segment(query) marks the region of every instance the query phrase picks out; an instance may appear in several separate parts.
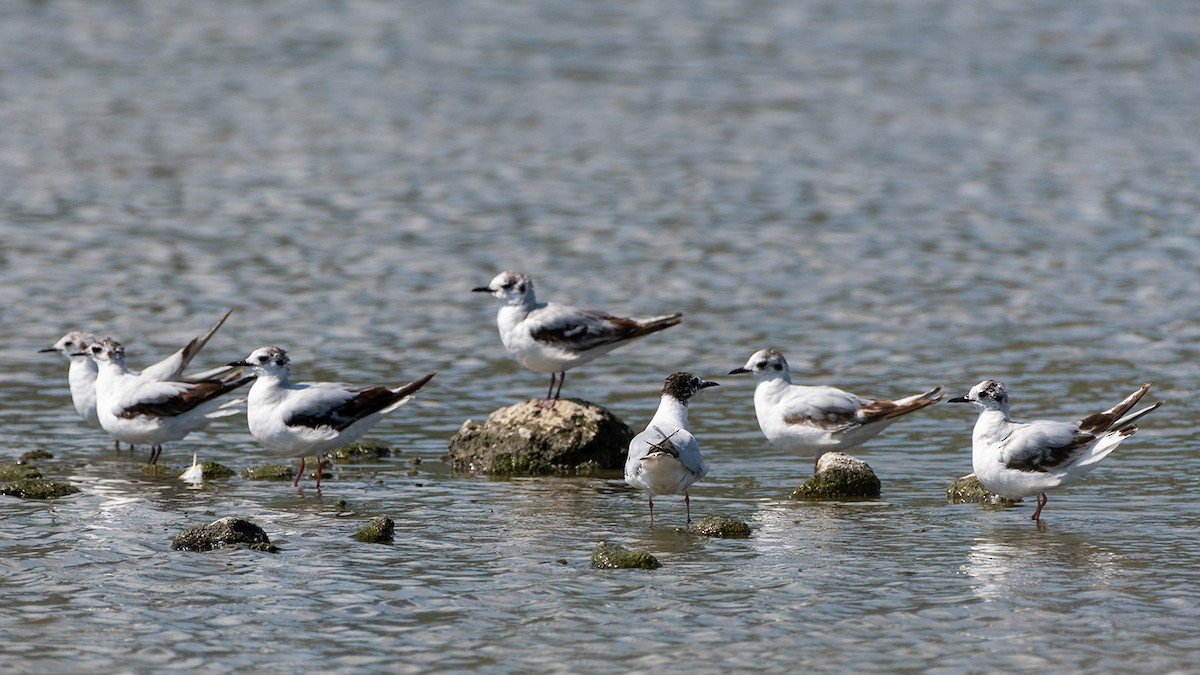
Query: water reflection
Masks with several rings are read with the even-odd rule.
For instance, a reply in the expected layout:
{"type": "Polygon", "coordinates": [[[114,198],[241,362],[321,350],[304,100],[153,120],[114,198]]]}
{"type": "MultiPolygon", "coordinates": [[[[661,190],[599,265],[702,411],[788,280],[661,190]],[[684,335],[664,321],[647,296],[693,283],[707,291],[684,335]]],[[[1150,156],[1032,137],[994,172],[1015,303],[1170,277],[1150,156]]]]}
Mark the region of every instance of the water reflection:
{"type": "Polygon", "coordinates": [[[973,592],[981,599],[994,602],[1001,601],[1017,606],[1028,604],[1044,605],[1051,601],[1066,605],[1070,605],[1070,595],[1080,589],[1094,591],[1104,588],[1120,570],[1120,560],[1109,548],[1097,545],[1088,534],[1048,524],[1038,527],[1031,524],[1023,527],[991,527],[971,545],[961,571],[971,579],[973,592]]]}

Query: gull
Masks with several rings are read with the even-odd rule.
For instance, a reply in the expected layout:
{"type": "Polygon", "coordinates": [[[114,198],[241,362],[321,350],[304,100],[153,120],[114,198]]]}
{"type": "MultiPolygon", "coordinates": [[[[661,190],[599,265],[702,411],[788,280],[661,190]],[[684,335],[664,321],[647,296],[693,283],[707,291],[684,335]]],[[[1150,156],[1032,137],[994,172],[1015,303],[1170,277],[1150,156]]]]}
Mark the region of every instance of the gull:
{"type": "MultiPolygon", "coordinates": [[[[57,352],[69,359],[68,382],[74,407],[82,419],[91,426],[101,427],[96,407],[96,393],[95,384],[98,372],[98,364],[83,352],[100,338],[91,332],[73,331],[63,336],[51,347],[39,350],[40,353],[57,352]]],[[[221,327],[234,310],[230,309],[208,332],[189,341],[185,346],[166,358],[142,370],[141,374],[151,379],[195,382],[214,378],[228,371],[227,366],[191,375],[185,375],[184,371],[191,361],[221,327]]],[[[120,441],[114,441],[119,451],[120,441]]]]}
{"type": "Polygon", "coordinates": [[[971,403],[981,411],[972,434],[972,463],[976,476],[988,490],[1010,499],[1039,495],[1036,510],[1030,519],[1040,522],[1040,513],[1048,501],[1047,490],[1079,480],[1089,473],[1126,438],[1137,431],[1136,421],[1163,404],[1162,400],[1133,413],[1126,414],[1148,392],[1151,383],[1144,384],[1120,403],[1105,411],[1091,415],[1073,423],[1048,420],[1039,420],[1023,423],[1010,419],[1009,394],[1004,384],[994,380],[984,380],[973,387],[966,395],[949,399],[951,403],[971,403]]]}
{"type": "Polygon", "coordinates": [[[762,432],[772,445],[778,449],[795,452],[816,451],[820,454],[834,450],[841,450],[859,445],[876,435],[899,418],[943,399],[940,386],[929,391],[895,400],[864,398],[834,387],[797,385],[792,383],[790,371],[784,355],[773,349],[763,349],[754,353],[744,366],[731,370],[729,374],[752,373],[757,383],[754,398],[756,415],[762,432]]]}
{"type": "Polygon", "coordinates": [[[647,318],[630,318],[613,316],[606,313],[553,303],[536,302],[532,280],[525,274],[504,271],[492,279],[488,286],[473,288],[472,292],[489,292],[501,302],[497,322],[501,339],[510,356],[523,366],[536,372],[551,373],[550,387],[543,405],[550,408],[559,398],[567,370],[591,361],[637,338],[677,325],[681,320],[682,312],[647,318]],[[562,376],[558,379],[558,391],[554,393],[556,375],[562,376]]]}
{"type": "Polygon", "coordinates": [[[633,438],[629,446],[625,470],[625,480],[629,485],[646,490],[649,496],[650,526],[653,527],[653,496],[684,493],[687,512],[687,522],[691,523],[690,514],[690,500],[687,490],[693,483],[706,475],[709,470],[701,455],[697,441],[688,429],[688,404],[691,398],[702,389],[719,385],[715,382],[707,381],[687,372],[676,372],[666,378],[658,409],[645,430],[633,438]]]}
{"type": "Polygon", "coordinates": [[[226,379],[215,379],[192,382],[153,379],[144,373],[133,373],[126,367],[124,347],[113,338],[104,338],[89,345],[86,352],[98,365],[99,370],[96,382],[97,410],[101,427],[116,439],[132,445],[148,444],[152,447],[149,463],[156,464],[164,443],[182,439],[190,433],[207,427],[214,419],[239,413],[235,402],[223,403],[217,398],[249,382],[254,378],[235,375],[226,379]]]}
{"type": "Polygon", "coordinates": [[[322,473],[322,456],[327,452],[357,440],[384,416],[410,400],[413,395],[434,377],[435,371],[403,386],[392,388],[377,386],[358,388],[330,382],[289,383],[290,360],[285,350],[274,345],[255,349],[246,359],[228,365],[250,368],[258,377],[248,393],[248,423],[251,434],[264,448],[276,455],[301,458],[300,469],[292,486],[297,487],[304,470],[306,456],[316,455],[318,459],[316,485],[319,490],[322,473]]]}

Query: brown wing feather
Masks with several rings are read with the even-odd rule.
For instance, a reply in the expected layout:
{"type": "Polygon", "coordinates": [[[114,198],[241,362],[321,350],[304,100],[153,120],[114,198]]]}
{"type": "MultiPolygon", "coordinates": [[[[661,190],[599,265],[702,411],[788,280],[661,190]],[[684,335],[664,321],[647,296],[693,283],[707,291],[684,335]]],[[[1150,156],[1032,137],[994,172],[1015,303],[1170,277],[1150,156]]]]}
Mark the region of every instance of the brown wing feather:
{"type": "Polygon", "coordinates": [[[253,381],[253,376],[226,380],[206,380],[194,384],[177,396],[161,402],[138,404],[125,409],[119,415],[123,418],[132,418],[143,415],[166,417],[176,416],[188,412],[199,405],[253,381]]]}
{"type": "Polygon", "coordinates": [[[1102,433],[1107,430],[1127,413],[1148,391],[1152,384],[1146,383],[1120,403],[1105,411],[1091,415],[1080,420],[1077,424],[1082,431],[1095,435],[1102,433]]]}
{"type": "Polygon", "coordinates": [[[359,389],[355,395],[344,403],[319,414],[293,415],[284,422],[288,426],[300,426],[312,428],[330,427],[338,431],[343,431],[356,421],[379,411],[415,392],[427,383],[436,373],[431,373],[394,391],[384,386],[376,386],[359,389]]]}
{"type": "Polygon", "coordinates": [[[1063,446],[1048,448],[1046,452],[1040,456],[1011,461],[1006,464],[1007,469],[1030,472],[1045,472],[1064,464],[1069,464],[1077,452],[1094,441],[1096,437],[1090,433],[1082,432],[1075,432],[1072,443],[1063,446]]]}

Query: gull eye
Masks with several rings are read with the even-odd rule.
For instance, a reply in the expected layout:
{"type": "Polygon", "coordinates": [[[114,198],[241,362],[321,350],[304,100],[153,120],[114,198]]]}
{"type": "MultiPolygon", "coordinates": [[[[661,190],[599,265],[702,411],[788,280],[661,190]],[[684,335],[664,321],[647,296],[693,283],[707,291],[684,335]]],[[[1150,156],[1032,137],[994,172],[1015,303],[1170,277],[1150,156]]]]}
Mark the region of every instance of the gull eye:
{"type": "Polygon", "coordinates": [[[765,361],[759,361],[759,362],[755,364],[755,369],[761,369],[766,367],[768,363],[764,360],[765,361]]]}
{"type": "Polygon", "coordinates": [[[259,363],[264,363],[268,361],[270,359],[265,355],[260,355],[257,359],[259,363]]]}

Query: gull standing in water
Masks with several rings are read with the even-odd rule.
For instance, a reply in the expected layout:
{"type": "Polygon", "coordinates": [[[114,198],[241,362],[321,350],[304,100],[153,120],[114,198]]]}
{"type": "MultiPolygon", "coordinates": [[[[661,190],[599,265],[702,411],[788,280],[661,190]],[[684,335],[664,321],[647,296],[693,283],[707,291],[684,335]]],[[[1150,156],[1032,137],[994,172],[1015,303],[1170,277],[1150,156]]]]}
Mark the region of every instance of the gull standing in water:
{"type": "MultiPolygon", "coordinates": [[[[69,359],[68,382],[74,407],[82,419],[91,426],[101,427],[96,407],[96,381],[99,369],[97,363],[83,352],[100,338],[89,332],[73,331],[66,334],[50,347],[38,351],[42,353],[57,352],[69,359]]],[[[168,357],[142,370],[141,374],[153,380],[196,382],[214,378],[230,370],[227,366],[187,376],[183,373],[192,360],[222,326],[233,310],[231,308],[218,322],[203,335],[192,339],[189,343],[168,357]]],[[[119,451],[121,441],[113,440],[119,451]]]]}
{"type": "Polygon", "coordinates": [[[248,393],[248,421],[251,434],[268,451],[276,455],[301,458],[300,469],[292,486],[297,487],[304,470],[306,456],[315,455],[318,461],[316,487],[320,487],[323,454],[357,440],[384,416],[401,406],[434,377],[435,371],[403,386],[394,388],[379,386],[356,388],[332,382],[290,383],[290,360],[285,350],[274,345],[255,349],[245,360],[228,364],[250,368],[258,377],[248,393]]]}
{"type": "Polygon", "coordinates": [[[496,316],[501,339],[510,356],[523,366],[533,371],[551,374],[550,385],[544,405],[550,408],[559,398],[567,370],[591,361],[634,339],[677,325],[681,320],[682,312],[647,318],[627,318],[561,304],[537,302],[532,281],[526,274],[503,272],[492,279],[488,286],[473,288],[474,292],[489,292],[502,303],[496,316]],[[556,374],[558,378],[558,389],[555,393],[556,374]]]}
{"type": "Polygon", "coordinates": [[[949,399],[949,403],[971,403],[981,411],[972,435],[972,462],[976,477],[990,491],[1010,499],[1039,495],[1032,520],[1040,522],[1040,513],[1048,501],[1047,490],[1080,480],[1089,473],[1126,438],[1137,431],[1136,421],[1161,406],[1162,400],[1133,413],[1126,414],[1148,391],[1151,385],[1147,382],[1120,403],[1105,411],[1091,415],[1073,423],[1047,420],[1038,420],[1024,423],[1011,420],[1009,397],[1005,384],[994,380],[983,380],[963,396],[949,399]]]}
{"type": "Polygon", "coordinates": [[[98,416],[101,426],[116,439],[132,445],[148,444],[152,446],[149,464],[155,464],[161,454],[163,443],[181,439],[190,433],[205,428],[216,418],[237,414],[240,410],[229,402],[223,403],[217,398],[249,382],[254,378],[234,376],[223,380],[216,379],[193,382],[155,380],[143,373],[133,373],[126,367],[124,348],[112,338],[104,338],[88,346],[86,353],[99,365],[96,387],[98,416]]]}
{"type": "Polygon", "coordinates": [[[705,381],[690,373],[676,372],[666,378],[658,408],[646,429],[631,441],[625,466],[625,480],[629,485],[646,490],[649,494],[650,526],[653,527],[653,496],[684,493],[687,512],[687,522],[691,523],[690,514],[690,500],[687,490],[693,483],[706,475],[709,470],[701,455],[697,441],[688,429],[688,404],[692,397],[702,389],[719,385],[715,382],[705,381]]]}
{"type": "Polygon", "coordinates": [[[781,353],[773,349],[764,349],[754,353],[744,366],[731,370],[729,374],[752,373],[757,382],[754,397],[756,415],[762,432],[773,446],[781,450],[797,452],[816,451],[819,455],[829,451],[846,449],[863,443],[903,416],[938,402],[944,398],[940,386],[926,392],[895,400],[866,398],[829,386],[810,386],[793,384],[787,361],[781,353]]]}

